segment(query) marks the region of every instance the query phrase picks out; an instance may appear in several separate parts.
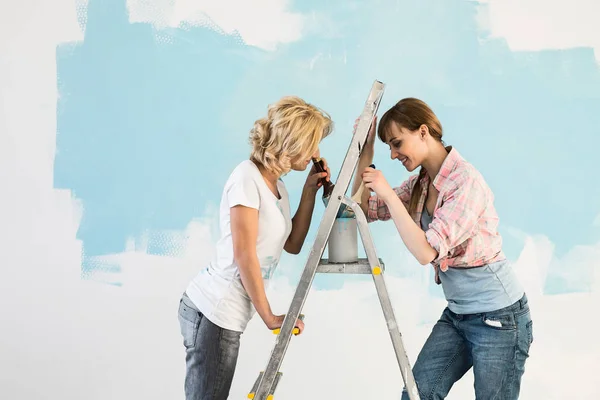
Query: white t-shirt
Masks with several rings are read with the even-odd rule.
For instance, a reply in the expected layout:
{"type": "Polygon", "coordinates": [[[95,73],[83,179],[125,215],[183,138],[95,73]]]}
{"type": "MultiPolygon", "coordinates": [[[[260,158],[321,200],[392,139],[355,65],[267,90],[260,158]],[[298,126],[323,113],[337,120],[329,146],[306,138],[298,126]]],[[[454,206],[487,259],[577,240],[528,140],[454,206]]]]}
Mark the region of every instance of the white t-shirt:
{"type": "Polygon", "coordinates": [[[234,169],[224,187],[220,207],[220,220],[221,236],[216,246],[216,254],[212,261],[191,281],[186,290],[187,295],[203,314],[213,323],[225,329],[243,332],[256,311],[242,284],[238,267],[234,260],[233,247],[230,224],[230,207],[242,205],[259,210],[258,232],[256,250],[266,289],[279,260],[284,246],[292,227],[288,194],[284,182],[278,179],[277,186],[281,199],[277,198],[269,188],[256,165],[251,160],[244,160],[234,169]]]}

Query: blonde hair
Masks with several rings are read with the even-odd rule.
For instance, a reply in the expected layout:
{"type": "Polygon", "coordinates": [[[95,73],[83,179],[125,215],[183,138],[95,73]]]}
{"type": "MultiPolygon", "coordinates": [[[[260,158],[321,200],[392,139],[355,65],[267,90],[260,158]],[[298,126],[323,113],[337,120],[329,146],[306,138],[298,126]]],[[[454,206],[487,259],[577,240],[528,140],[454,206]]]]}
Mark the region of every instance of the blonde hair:
{"type": "Polygon", "coordinates": [[[252,147],[250,159],[261,164],[265,169],[282,176],[291,170],[292,159],[308,159],[316,151],[321,140],[330,134],[333,129],[333,123],[329,115],[325,112],[295,96],[286,96],[273,104],[269,105],[267,116],[256,121],[250,132],[250,143],[252,147]]]}

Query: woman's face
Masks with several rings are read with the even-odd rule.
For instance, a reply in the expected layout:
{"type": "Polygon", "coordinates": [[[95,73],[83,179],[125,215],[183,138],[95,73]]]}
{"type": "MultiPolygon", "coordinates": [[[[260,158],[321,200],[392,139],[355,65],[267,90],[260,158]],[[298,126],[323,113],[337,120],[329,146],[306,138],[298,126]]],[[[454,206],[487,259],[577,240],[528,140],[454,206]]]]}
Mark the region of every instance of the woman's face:
{"type": "Polygon", "coordinates": [[[391,159],[397,159],[410,173],[422,164],[428,153],[428,147],[425,138],[427,127],[423,125],[415,131],[411,131],[392,122],[390,136],[386,142],[390,148],[390,155],[391,159]]]}
{"type": "Polygon", "coordinates": [[[306,170],[312,159],[312,158],[316,158],[319,157],[320,153],[319,149],[317,147],[317,150],[310,155],[306,156],[302,156],[296,157],[297,158],[291,160],[291,169],[295,171],[302,171],[306,170]]]}

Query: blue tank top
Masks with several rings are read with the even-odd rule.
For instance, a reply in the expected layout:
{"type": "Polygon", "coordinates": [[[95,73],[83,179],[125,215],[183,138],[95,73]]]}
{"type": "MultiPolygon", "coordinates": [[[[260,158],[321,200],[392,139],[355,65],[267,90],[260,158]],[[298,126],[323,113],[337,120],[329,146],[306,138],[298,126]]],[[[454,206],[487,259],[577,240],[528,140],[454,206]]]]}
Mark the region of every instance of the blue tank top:
{"type": "MultiPolygon", "coordinates": [[[[524,290],[516,276],[510,262],[507,259],[474,268],[455,268],[449,267],[446,272],[438,271],[443,291],[450,310],[457,314],[470,314],[494,311],[511,305],[523,296],[524,290]]],[[[433,220],[424,206],[421,218],[422,229],[426,231],[433,220]]]]}

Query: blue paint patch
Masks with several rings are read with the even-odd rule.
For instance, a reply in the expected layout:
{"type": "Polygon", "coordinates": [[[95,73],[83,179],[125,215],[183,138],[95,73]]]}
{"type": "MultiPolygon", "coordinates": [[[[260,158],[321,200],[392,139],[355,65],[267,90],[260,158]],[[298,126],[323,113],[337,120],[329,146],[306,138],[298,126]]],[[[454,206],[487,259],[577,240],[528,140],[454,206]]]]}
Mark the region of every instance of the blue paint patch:
{"type": "MultiPolygon", "coordinates": [[[[186,26],[157,32],[148,24],[129,24],[124,0],[89,1],[84,42],[76,47],[62,46],[57,49],[59,97],[55,188],[69,188],[83,201],[84,214],[77,236],[84,243],[84,269],[94,269],[93,256],[123,251],[128,237],[140,238],[147,231],[182,230],[192,218],[203,215],[207,205],[218,203],[224,183],[232,168],[250,153],[246,138],[254,120],[265,114],[267,105],[284,95],[296,94],[328,111],[336,123],[336,132],[322,143],[321,153],[329,162],[334,182],[349,143],[352,125],[375,78],[388,84],[380,114],[402,97],[417,96],[430,104],[443,122],[446,143],[456,146],[482,173],[494,191],[502,229],[512,225],[526,232],[545,234],[555,243],[558,257],[577,244],[588,244],[598,236],[591,223],[600,210],[600,178],[593,172],[596,167],[596,150],[600,145],[600,74],[591,49],[512,53],[503,39],[490,38],[487,32],[478,29],[476,19],[479,3],[459,0],[395,1],[366,2],[316,1],[294,2],[294,11],[311,13],[304,39],[271,53],[244,45],[238,35],[224,35],[207,28],[186,26]]],[[[278,270],[297,283],[324,208],[318,201],[313,222],[301,255],[283,256],[278,270]]],[[[401,165],[389,159],[388,147],[377,141],[375,161],[392,185],[398,185],[409,176],[401,165]]],[[[411,273],[397,261],[399,249],[379,246],[378,251],[386,263],[388,274],[403,276],[411,273]]],[[[292,173],[284,177],[295,213],[306,174],[292,173]]],[[[182,239],[175,237],[171,242],[159,240],[147,250],[152,254],[176,254],[182,239]]],[[[344,280],[364,277],[316,277],[316,287],[338,288],[344,280]]],[[[506,252],[513,259],[520,253],[523,243],[505,234],[506,252]]],[[[376,222],[371,227],[376,243],[384,242],[391,231],[376,222]]]]}

